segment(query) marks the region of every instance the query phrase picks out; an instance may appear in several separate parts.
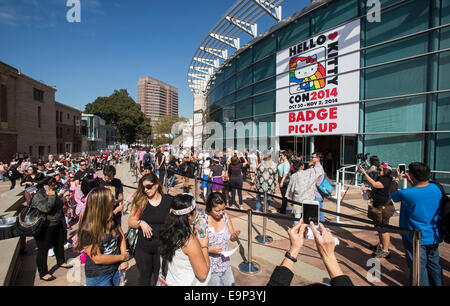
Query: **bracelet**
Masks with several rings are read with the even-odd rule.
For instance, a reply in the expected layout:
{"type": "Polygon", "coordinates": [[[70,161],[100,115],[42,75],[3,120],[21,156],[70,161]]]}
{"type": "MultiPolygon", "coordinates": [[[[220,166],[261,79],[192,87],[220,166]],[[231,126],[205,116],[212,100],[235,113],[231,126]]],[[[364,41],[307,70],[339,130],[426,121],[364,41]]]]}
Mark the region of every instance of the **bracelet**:
{"type": "Polygon", "coordinates": [[[206,247],[200,247],[203,248],[208,248],[208,246],[204,246],[206,247]]]}
{"type": "Polygon", "coordinates": [[[140,219],[137,223],[138,227],[140,227],[141,221],[140,219]]]}
{"type": "Polygon", "coordinates": [[[285,255],[285,257],[289,259],[295,263],[296,261],[297,263],[297,259],[292,257],[289,253],[289,251],[287,251],[285,255]]]}

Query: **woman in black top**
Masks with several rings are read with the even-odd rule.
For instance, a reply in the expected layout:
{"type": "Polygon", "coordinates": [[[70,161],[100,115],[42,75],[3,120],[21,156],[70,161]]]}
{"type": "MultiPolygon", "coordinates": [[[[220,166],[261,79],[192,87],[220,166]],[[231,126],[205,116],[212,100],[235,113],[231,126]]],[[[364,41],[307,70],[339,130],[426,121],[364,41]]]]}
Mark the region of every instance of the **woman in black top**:
{"type": "Polygon", "coordinates": [[[141,178],[134,198],[132,202],[132,208],[130,216],[128,220],[128,225],[133,228],[139,228],[138,237],[134,256],[139,273],[139,286],[155,286],[159,272],[160,265],[159,234],[171,207],[172,196],[163,194],[161,184],[156,175],[152,173],[141,178]]]}
{"type": "Polygon", "coordinates": [[[244,163],[241,163],[239,157],[235,156],[230,159],[232,160],[228,169],[229,179],[229,185],[232,192],[231,201],[230,205],[236,205],[240,209],[242,209],[241,205],[243,201],[242,198],[242,190],[240,189],[243,185],[243,175],[242,170],[247,164],[247,162],[244,158],[244,163]],[[239,205],[237,204],[235,198],[236,191],[237,189],[239,201],[239,205]]]}
{"type": "Polygon", "coordinates": [[[55,279],[54,275],[49,274],[47,263],[47,257],[50,247],[53,246],[58,266],[67,269],[73,267],[65,263],[64,250],[64,233],[61,220],[63,216],[63,199],[56,194],[57,183],[54,178],[47,177],[40,181],[37,186],[38,190],[32,199],[32,205],[42,212],[46,214],[46,219],[39,234],[34,237],[38,248],[36,259],[37,266],[40,278],[45,281],[51,281],[55,279]],[[48,185],[48,191],[44,190],[44,185],[48,185]]]}
{"type": "Polygon", "coordinates": [[[38,182],[44,178],[44,177],[41,173],[37,173],[37,168],[33,166],[29,166],[31,167],[28,167],[27,172],[22,179],[20,185],[26,188],[31,187],[36,187],[38,182]]]}
{"type": "MultiPolygon", "coordinates": [[[[395,208],[392,203],[391,198],[391,193],[397,190],[397,183],[393,181],[392,169],[387,163],[382,163],[378,169],[378,176],[376,181],[370,177],[369,173],[359,166],[359,170],[365,177],[372,189],[371,196],[372,204],[374,208],[379,208],[382,213],[382,224],[389,224],[389,220],[393,215],[395,211],[395,208]]],[[[372,255],[377,258],[389,258],[390,256],[389,248],[390,244],[390,234],[378,232],[380,242],[375,248],[374,246],[375,251],[372,255]]]]}

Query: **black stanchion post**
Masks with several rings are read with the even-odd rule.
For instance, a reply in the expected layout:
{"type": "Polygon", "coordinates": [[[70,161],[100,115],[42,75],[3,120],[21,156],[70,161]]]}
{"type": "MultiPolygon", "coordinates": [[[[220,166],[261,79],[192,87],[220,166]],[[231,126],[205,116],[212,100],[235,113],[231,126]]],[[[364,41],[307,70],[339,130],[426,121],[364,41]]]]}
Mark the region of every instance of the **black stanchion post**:
{"type": "Polygon", "coordinates": [[[413,240],[413,268],[412,266],[413,274],[412,286],[420,286],[420,282],[421,274],[420,275],[421,267],[421,259],[420,261],[421,255],[421,231],[416,230],[414,231],[413,240]]]}
{"type": "MultiPolygon", "coordinates": [[[[264,244],[265,243],[269,243],[273,241],[273,238],[269,236],[266,236],[267,218],[267,216],[265,215],[263,217],[263,231],[262,235],[258,235],[256,238],[257,241],[264,244]]],[[[264,192],[264,196],[263,203],[264,207],[263,210],[264,214],[268,213],[267,212],[267,203],[268,199],[267,192],[264,192]]]]}
{"type": "Polygon", "coordinates": [[[253,274],[257,273],[260,269],[260,265],[253,261],[252,260],[252,210],[250,209],[246,212],[248,212],[248,256],[247,261],[242,262],[239,266],[239,270],[244,273],[249,274],[253,274]]]}

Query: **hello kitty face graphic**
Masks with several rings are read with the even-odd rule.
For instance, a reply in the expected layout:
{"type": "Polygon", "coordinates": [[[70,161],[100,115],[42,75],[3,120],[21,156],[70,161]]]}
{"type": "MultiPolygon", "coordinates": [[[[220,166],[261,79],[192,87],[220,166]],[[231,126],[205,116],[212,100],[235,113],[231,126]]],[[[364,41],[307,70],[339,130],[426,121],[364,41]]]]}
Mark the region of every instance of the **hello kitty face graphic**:
{"type": "Polygon", "coordinates": [[[325,78],[326,74],[325,69],[321,62],[318,61],[318,57],[320,58],[323,52],[319,50],[314,54],[309,55],[292,57],[289,64],[290,66],[289,83],[290,81],[290,93],[293,94],[319,89],[325,87],[325,78]]]}
{"type": "Polygon", "coordinates": [[[297,79],[301,79],[309,77],[315,74],[318,70],[318,65],[317,60],[315,55],[314,57],[300,58],[298,59],[296,63],[295,76],[297,79]]]}

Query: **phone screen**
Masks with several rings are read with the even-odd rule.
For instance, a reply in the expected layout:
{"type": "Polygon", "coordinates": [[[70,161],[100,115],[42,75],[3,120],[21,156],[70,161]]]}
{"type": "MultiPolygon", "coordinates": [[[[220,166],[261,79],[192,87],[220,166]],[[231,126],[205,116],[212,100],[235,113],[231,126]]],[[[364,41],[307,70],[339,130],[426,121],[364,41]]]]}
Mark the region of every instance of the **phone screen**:
{"type": "Polygon", "coordinates": [[[402,172],[405,173],[406,172],[406,168],[405,164],[401,164],[400,166],[399,164],[399,168],[398,166],[400,173],[402,172]]]}
{"type": "Polygon", "coordinates": [[[319,205],[306,203],[303,203],[303,221],[305,224],[309,224],[312,220],[315,225],[318,225],[319,215],[319,205]]]}

